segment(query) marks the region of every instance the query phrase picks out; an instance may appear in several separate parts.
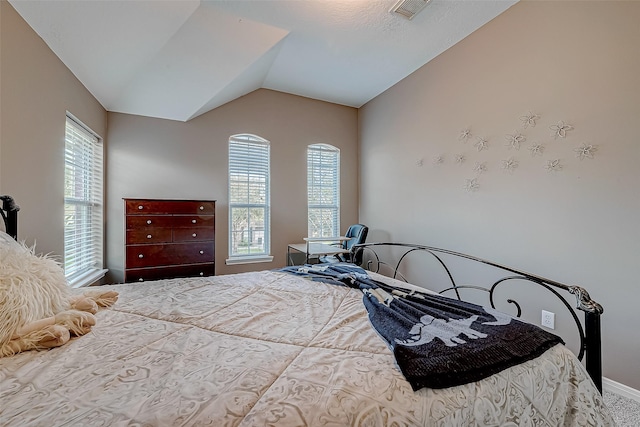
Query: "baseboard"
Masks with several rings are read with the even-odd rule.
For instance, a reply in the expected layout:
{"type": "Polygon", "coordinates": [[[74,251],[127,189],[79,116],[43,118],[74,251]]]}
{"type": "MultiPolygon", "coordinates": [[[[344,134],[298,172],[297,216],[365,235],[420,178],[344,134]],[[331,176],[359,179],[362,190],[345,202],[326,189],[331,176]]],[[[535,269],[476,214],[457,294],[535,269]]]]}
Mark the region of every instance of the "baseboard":
{"type": "Polygon", "coordinates": [[[611,392],[619,395],[636,401],[640,403],[640,391],[625,385],[609,379],[603,376],[603,391],[611,392]]]}

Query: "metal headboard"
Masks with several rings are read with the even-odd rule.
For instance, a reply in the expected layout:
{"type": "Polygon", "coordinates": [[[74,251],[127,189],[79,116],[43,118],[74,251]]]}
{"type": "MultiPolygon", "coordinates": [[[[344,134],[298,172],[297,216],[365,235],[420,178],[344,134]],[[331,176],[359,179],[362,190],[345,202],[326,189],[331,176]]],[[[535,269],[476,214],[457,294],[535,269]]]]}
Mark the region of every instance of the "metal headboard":
{"type": "MultiPolygon", "coordinates": [[[[600,318],[603,312],[602,306],[590,298],[589,294],[584,288],[574,285],[570,286],[538,276],[469,255],[444,249],[414,244],[398,243],[366,243],[352,246],[352,259],[356,259],[355,253],[362,250],[363,267],[371,271],[382,273],[381,268],[389,270],[383,273],[399,280],[407,281],[400,271],[408,254],[415,252],[425,252],[431,255],[444,270],[451,285],[439,293],[448,294],[453,293],[457,299],[462,300],[460,291],[464,289],[471,289],[487,292],[492,308],[496,308],[494,299],[497,287],[505,283],[515,283],[522,280],[536,284],[544,288],[559,299],[563,306],[568,310],[576,324],[580,341],[579,360],[585,359],[586,368],[597,388],[602,391],[601,331],[600,318]],[[450,268],[445,262],[445,258],[449,259],[451,257],[474,261],[497,269],[502,277],[487,286],[469,285],[462,285],[457,283],[450,268]],[[576,301],[576,308],[584,312],[584,327],[569,302],[560,292],[574,294],[576,301]],[[393,252],[392,258],[398,261],[390,262],[381,259],[380,252],[393,252]]],[[[516,317],[520,317],[522,310],[520,304],[512,299],[507,299],[507,303],[512,304],[516,307],[517,311],[516,317]]]]}
{"type": "Polygon", "coordinates": [[[14,200],[11,196],[5,195],[1,195],[0,199],[2,202],[2,206],[0,209],[0,214],[4,222],[5,229],[7,234],[9,234],[12,238],[17,239],[17,214],[21,207],[15,204],[14,200]]]}

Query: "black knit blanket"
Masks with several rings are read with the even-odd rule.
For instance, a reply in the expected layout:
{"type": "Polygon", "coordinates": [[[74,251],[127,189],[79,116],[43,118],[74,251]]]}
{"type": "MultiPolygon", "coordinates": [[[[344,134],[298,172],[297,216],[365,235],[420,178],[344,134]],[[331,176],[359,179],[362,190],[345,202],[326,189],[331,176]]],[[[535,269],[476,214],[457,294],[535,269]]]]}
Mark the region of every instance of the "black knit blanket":
{"type": "Polygon", "coordinates": [[[538,357],[555,345],[563,342],[561,338],[529,323],[522,322],[494,309],[429,293],[411,292],[371,279],[365,270],[352,264],[334,263],[334,264],[297,267],[287,267],[280,270],[321,281],[358,288],[364,292],[363,300],[372,325],[392,350],[399,368],[414,390],[425,387],[434,388],[445,388],[481,380],[510,367],[538,357]]]}

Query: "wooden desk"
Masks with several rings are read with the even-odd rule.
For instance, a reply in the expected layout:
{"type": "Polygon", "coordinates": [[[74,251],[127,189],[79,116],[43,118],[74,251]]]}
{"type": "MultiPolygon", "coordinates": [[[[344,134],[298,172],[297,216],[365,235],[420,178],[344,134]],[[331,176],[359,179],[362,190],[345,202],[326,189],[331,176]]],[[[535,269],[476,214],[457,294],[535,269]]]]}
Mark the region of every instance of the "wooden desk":
{"type": "Polygon", "coordinates": [[[293,243],[288,245],[287,250],[287,265],[294,265],[291,255],[292,250],[302,253],[305,253],[305,263],[309,263],[310,258],[322,256],[346,253],[351,252],[347,249],[343,249],[342,247],[329,244],[326,242],[341,242],[352,239],[350,237],[338,236],[339,237],[329,238],[325,237],[321,238],[304,238],[305,243],[293,243]]]}

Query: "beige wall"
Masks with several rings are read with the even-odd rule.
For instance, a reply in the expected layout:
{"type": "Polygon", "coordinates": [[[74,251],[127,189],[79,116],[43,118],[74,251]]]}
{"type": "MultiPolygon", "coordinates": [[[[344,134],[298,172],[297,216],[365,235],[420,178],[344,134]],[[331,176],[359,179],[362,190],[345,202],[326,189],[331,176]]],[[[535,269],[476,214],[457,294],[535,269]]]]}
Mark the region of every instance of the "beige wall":
{"type": "Polygon", "coordinates": [[[313,143],[328,143],[341,149],[341,229],[358,220],[357,117],[356,109],[272,91],[260,89],[186,123],[122,114],[109,113],[109,143],[107,173],[109,177],[108,200],[108,263],[111,281],[121,281],[123,277],[123,197],[213,199],[217,200],[216,223],[216,274],[277,268],[285,265],[287,243],[298,242],[307,235],[306,166],[306,146],[313,143]],[[274,258],[273,262],[235,266],[224,265],[228,255],[227,153],[229,136],[242,133],[254,134],[271,141],[271,251],[274,258]]]}
{"type": "Polygon", "coordinates": [[[640,268],[640,229],[638,225],[640,169],[640,146],[636,127],[640,113],[640,48],[640,2],[536,2],[522,1],[360,109],[360,220],[372,226],[371,240],[387,239],[428,244],[466,252],[567,283],[584,285],[604,307],[603,328],[604,376],[640,390],[640,312],[638,308],[640,268]],[[469,126],[473,135],[488,138],[489,150],[478,152],[474,146],[475,138],[464,144],[457,139],[461,131],[469,126]],[[478,192],[464,191],[465,180],[474,177],[474,162],[486,162],[488,170],[480,176],[478,192]],[[505,135],[520,131],[528,138],[519,151],[506,149],[505,135]],[[553,140],[549,127],[562,120],[574,126],[565,139],[553,140]],[[594,159],[579,160],[573,150],[582,143],[598,145],[594,159]],[[523,129],[520,117],[531,111],[541,116],[534,128],[523,129]],[[534,140],[547,146],[542,157],[532,157],[527,148],[534,140]],[[565,168],[556,174],[545,171],[546,160],[560,159],[565,168]],[[501,162],[513,156],[520,165],[511,175],[503,170],[501,162]],[[467,160],[459,165],[454,162],[455,154],[464,154],[467,160]],[[434,166],[432,158],[443,154],[444,163],[434,166]]]}
{"type": "Polygon", "coordinates": [[[68,110],[106,140],[106,111],[55,55],[37,34],[32,30],[7,1],[0,1],[0,152],[0,193],[13,195],[21,208],[19,216],[19,238],[24,239],[30,244],[36,241],[38,251],[62,255],[64,250],[63,235],[63,204],[65,114],[68,110]]]}

